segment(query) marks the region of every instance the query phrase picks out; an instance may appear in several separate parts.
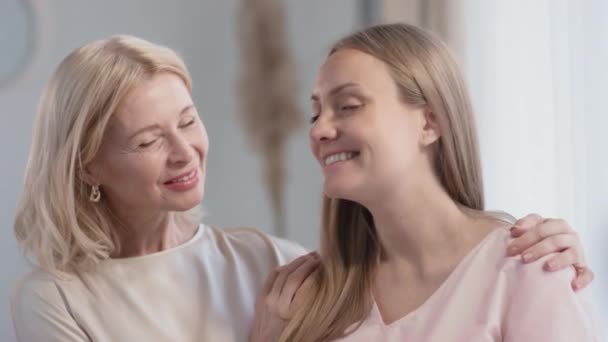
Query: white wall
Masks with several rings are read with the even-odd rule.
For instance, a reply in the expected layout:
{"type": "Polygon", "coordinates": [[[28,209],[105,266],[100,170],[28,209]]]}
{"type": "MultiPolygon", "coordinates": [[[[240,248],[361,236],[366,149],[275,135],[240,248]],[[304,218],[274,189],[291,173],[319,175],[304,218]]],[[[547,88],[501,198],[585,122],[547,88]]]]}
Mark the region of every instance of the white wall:
{"type": "MultiPolygon", "coordinates": [[[[272,222],[267,197],[258,180],[260,173],[258,162],[243,139],[237,119],[237,104],[234,96],[238,66],[234,15],[238,1],[176,1],[146,0],[87,2],[56,0],[51,3],[33,0],[41,7],[42,39],[39,54],[27,74],[14,85],[0,89],[0,154],[3,160],[0,164],[0,235],[0,266],[3,271],[0,281],[0,341],[10,341],[14,339],[9,313],[9,294],[17,278],[27,269],[18,251],[12,231],[14,212],[19,194],[30,141],[30,132],[38,98],[52,70],[69,51],[91,40],[103,38],[115,33],[127,33],[170,46],[182,54],[190,68],[194,81],[194,98],[210,136],[211,143],[205,204],[208,215],[207,222],[221,226],[247,225],[269,230],[272,222]]],[[[290,0],[286,2],[291,43],[298,68],[299,86],[299,99],[305,112],[309,111],[309,90],[314,80],[314,74],[332,40],[355,28],[358,17],[354,1],[290,0]]],[[[317,245],[320,198],[320,177],[317,167],[309,153],[305,125],[290,144],[288,157],[290,183],[287,190],[287,214],[290,237],[311,248],[317,245]]]]}
{"type": "MultiPolygon", "coordinates": [[[[577,37],[585,48],[584,53],[584,74],[580,75],[584,81],[584,85],[580,91],[584,93],[586,99],[584,109],[584,131],[578,144],[580,156],[586,163],[583,176],[585,180],[583,187],[576,190],[582,192],[577,199],[583,201],[585,208],[584,212],[585,220],[581,234],[590,247],[589,259],[592,265],[596,270],[597,278],[594,290],[594,296],[598,299],[605,324],[608,323],[608,259],[608,177],[608,111],[606,107],[606,84],[608,84],[608,21],[608,2],[599,0],[584,1],[581,10],[585,17],[584,28],[582,35],[577,37]]],[[[580,115],[575,115],[575,120],[581,120],[580,115]]],[[[604,326],[605,330],[608,334],[608,329],[604,326]]]]}
{"type": "Polygon", "coordinates": [[[605,103],[608,78],[608,22],[608,3],[600,0],[572,1],[564,0],[508,1],[461,0],[464,29],[463,59],[465,72],[470,82],[473,100],[478,118],[488,207],[508,211],[517,216],[530,212],[537,212],[544,216],[565,218],[580,234],[590,265],[596,273],[596,279],[589,288],[595,307],[608,319],[608,296],[605,290],[608,283],[608,255],[605,248],[608,243],[608,154],[605,150],[608,146],[608,118],[605,103]]]}

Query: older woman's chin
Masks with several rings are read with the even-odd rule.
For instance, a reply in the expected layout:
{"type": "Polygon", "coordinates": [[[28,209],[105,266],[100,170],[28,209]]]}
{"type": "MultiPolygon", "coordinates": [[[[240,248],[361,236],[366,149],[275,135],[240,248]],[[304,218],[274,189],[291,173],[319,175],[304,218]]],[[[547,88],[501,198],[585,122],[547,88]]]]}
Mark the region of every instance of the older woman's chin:
{"type": "Polygon", "coordinates": [[[165,197],[164,200],[166,201],[165,206],[168,210],[181,212],[182,211],[187,211],[201,205],[204,198],[204,185],[201,183],[200,185],[186,192],[172,193],[165,197]]]}

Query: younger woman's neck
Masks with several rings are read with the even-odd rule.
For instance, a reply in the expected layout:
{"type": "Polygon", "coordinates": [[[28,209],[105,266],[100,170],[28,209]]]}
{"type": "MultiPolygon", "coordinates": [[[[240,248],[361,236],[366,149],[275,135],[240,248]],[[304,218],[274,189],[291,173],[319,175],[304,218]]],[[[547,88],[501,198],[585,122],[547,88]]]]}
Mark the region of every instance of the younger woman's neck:
{"type": "Polygon", "coordinates": [[[436,181],[419,182],[414,185],[401,187],[394,186],[389,193],[382,194],[382,200],[364,204],[372,214],[382,249],[382,257],[384,262],[396,262],[408,264],[419,271],[429,269],[463,255],[474,246],[487,231],[487,225],[479,225],[479,217],[474,217],[465,209],[454,201],[443,188],[437,180],[436,181]]]}

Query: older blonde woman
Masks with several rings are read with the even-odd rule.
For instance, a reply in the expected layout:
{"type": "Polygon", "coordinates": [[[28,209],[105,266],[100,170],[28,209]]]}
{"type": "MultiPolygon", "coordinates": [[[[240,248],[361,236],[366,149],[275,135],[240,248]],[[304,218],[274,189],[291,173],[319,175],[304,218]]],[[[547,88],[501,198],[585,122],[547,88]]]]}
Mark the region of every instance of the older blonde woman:
{"type": "MultiPolygon", "coordinates": [[[[70,53],[59,65],[43,94],[34,127],[33,140],[26,172],[25,188],[16,217],[16,235],[24,251],[35,258],[36,268],[19,282],[12,297],[12,316],[19,341],[244,341],[248,339],[254,311],[254,301],[268,272],[306,252],[300,246],[250,229],[221,230],[199,223],[197,208],[203,199],[206,161],[209,145],[206,132],[191,98],[191,80],[183,61],[171,50],[133,37],[116,36],[106,40],[92,42],[70,53]]],[[[571,253],[580,249],[577,239],[567,239],[563,256],[568,264],[582,261],[571,253]]],[[[565,225],[549,226],[545,224],[533,229],[539,234],[548,230],[557,236],[572,236],[565,225]]],[[[297,263],[306,265],[303,277],[316,266],[316,258],[312,255],[299,258],[297,263]]],[[[521,241],[523,247],[541,239],[521,241]]]]}
{"type": "Polygon", "coordinates": [[[16,218],[16,235],[24,249],[36,257],[39,268],[20,281],[13,298],[12,313],[18,339],[22,341],[147,341],[245,340],[253,309],[253,299],[265,277],[274,267],[306,252],[295,244],[273,238],[251,229],[221,230],[200,224],[196,211],[203,198],[208,141],[206,132],[191,98],[191,80],[183,62],[173,51],[132,37],[118,36],[108,40],[93,42],[71,53],[59,66],[42,97],[27,169],[25,189],[16,218]]]}

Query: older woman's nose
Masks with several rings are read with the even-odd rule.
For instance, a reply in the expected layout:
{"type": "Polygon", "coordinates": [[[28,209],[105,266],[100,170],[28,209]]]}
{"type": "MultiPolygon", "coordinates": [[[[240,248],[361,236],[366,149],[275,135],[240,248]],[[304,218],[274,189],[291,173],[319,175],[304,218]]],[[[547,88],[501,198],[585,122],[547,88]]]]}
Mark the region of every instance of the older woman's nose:
{"type": "Polygon", "coordinates": [[[192,161],[194,154],[194,150],[189,140],[185,136],[177,135],[170,140],[171,146],[169,157],[169,163],[177,165],[188,164],[192,161]]]}

